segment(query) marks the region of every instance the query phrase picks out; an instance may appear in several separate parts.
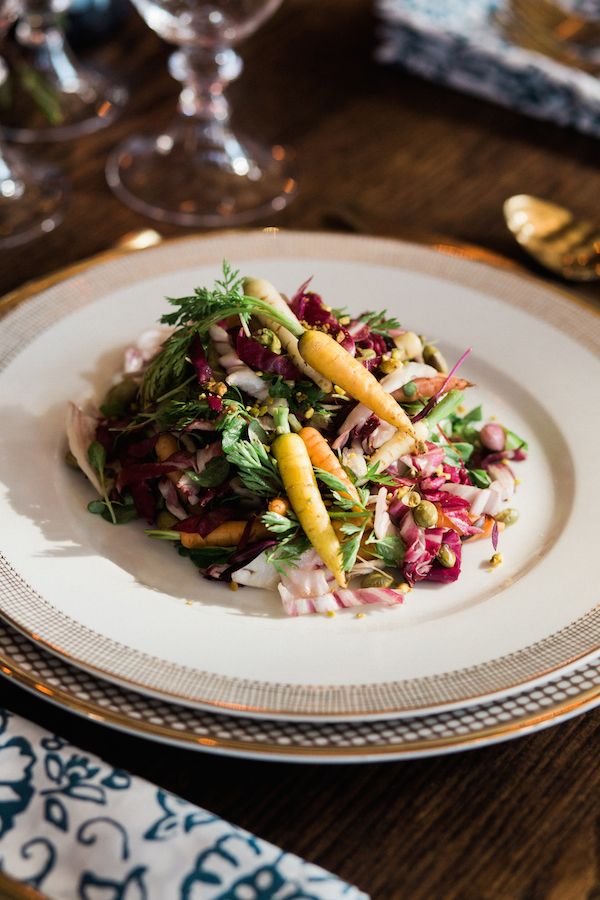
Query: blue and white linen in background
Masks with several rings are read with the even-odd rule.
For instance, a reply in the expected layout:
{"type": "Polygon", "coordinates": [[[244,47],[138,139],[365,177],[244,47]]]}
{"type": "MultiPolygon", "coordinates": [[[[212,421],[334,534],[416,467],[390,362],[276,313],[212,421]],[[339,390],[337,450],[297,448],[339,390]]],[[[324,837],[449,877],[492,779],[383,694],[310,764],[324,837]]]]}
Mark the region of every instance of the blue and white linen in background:
{"type": "Polygon", "coordinates": [[[556,0],[556,4],[567,13],[592,21],[600,20],[600,0],[556,0]]]}
{"type": "Polygon", "coordinates": [[[0,870],[55,900],[235,900],[368,900],[367,895],[318,867],[300,859],[143,780],[116,769],[0,707],[0,870]]]}
{"type": "Polygon", "coordinates": [[[381,62],[398,64],[424,77],[518,110],[529,115],[600,137],[600,79],[537,53],[515,45],[504,36],[496,21],[509,0],[381,0],[376,1],[381,24],[377,57],[381,62]]]}

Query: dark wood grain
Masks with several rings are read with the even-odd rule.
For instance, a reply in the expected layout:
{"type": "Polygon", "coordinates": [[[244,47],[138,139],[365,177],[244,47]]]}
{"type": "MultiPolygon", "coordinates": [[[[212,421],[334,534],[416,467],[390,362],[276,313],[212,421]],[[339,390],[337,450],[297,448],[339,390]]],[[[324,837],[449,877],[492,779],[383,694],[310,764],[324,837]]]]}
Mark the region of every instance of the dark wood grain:
{"type": "MultiPolygon", "coordinates": [[[[517,742],[429,760],[377,765],[331,767],[238,761],[155,745],[83,722],[2,681],[0,702],[118,765],[138,773],[339,874],[381,900],[431,900],[572,900],[600,898],[600,714],[594,713],[517,742]]],[[[384,69],[372,62],[374,22],[369,0],[289,0],[243,49],[247,70],[230,92],[239,126],[295,148],[300,190],[297,200],[272,223],[300,229],[335,228],[395,235],[427,231],[486,246],[536,271],[510,239],[502,221],[501,204],[508,195],[524,191],[540,194],[594,218],[600,194],[599,146],[594,140],[425,83],[400,71],[384,69]]],[[[178,88],[166,74],[167,49],[133,16],[118,40],[99,55],[130,82],[133,97],[126,118],[105,131],[70,144],[34,148],[37,156],[62,162],[74,182],[68,219],[53,234],[18,251],[0,254],[1,292],[111,246],[123,233],[152,224],[114,199],[105,184],[103,170],[107,152],[123,135],[169,121],[178,88]]],[[[596,286],[582,292],[593,301],[600,297],[596,286]]],[[[180,229],[160,227],[163,234],[181,233],[180,229]]]]}

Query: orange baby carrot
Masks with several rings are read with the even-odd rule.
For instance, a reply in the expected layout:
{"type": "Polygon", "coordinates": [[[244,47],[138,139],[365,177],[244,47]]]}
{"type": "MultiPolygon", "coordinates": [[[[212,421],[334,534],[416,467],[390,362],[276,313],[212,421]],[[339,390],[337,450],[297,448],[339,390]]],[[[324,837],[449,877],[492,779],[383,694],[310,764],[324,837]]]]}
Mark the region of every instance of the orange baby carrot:
{"type": "Polygon", "coordinates": [[[312,427],[303,427],[298,433],[306,446],[313,467],[322,469],[342,481],[347,487],[346,497],[361,502],[357,490],[328,443],[318,430],[312,427]]]}
{"type": "MultiPolygon", "coordinates": [[[[466,542],[472,542],[481,539],[490,537],[494,526],[495,520],[492,516],[486,516],[482,532],[471,536],[464,541],[466,542]]],[[[505,523],[501,522],[496,522],[499,532],[505,529],[505,523]]]]}
{"type": "MultiPolygon", "coordinates": [[[[231,520],[220,525],[204,537],[196,533],[181,532],[180,537],[181,544],[188,549],[195,549],[201,547],[209,547],[213,546],[226,547],[237,546],[241,539],[248,523],[245,521],[231,520]]],[[[261,522],[257,521],[251,527],[249,541],[254,541],[271,535],[261,522]]]]}

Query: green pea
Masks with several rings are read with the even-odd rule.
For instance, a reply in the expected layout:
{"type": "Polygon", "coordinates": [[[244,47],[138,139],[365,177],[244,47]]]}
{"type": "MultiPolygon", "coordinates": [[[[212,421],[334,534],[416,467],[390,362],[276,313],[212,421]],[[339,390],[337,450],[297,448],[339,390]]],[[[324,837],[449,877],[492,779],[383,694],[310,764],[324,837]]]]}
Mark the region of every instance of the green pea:
{"type": "Polygon", "coordinates": [[[503,510],[495,516],[496,521],[504,523],[507,527],[517,522],[519,518],[519,511],[514,508],[508,508],[503,510]]]}
{"type": "Polygon", "coordinates": [[[420,504],[413,509],[413,516],[416,524],[424,528],[434,527],[437,523],[438,517],[438,512],[434,504],[424,499],[420,504]]]}
{"type": "Polygon", "coordinates": [[[371,572],[362,579],[361,584],[362,587],[367,588],[388,587],[392,584],[393,580],[392,576],[382,572],[371,572]]]}
{"type": "Polygon", "coordinates": [[[456,562],[456,555],[448,545],[442,542],[436,558],[443,567],[452,568],[456,562]]]}

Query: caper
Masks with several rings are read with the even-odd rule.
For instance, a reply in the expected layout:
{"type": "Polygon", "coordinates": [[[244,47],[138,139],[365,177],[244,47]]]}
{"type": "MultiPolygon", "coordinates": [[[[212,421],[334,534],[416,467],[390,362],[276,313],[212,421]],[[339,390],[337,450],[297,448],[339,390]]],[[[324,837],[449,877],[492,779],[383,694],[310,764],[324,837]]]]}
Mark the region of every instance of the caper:
{"type": "Polygon", "coordinates": [[[410,490],[409,492],[404,494],[400,499],[403,504],[411,508],[416,508],[422,503],[420,494],[416,491],[410,490]]]}
{"type": "Polygon", "coordinates": [[[446,543],[442,543],[436,557],[437,561],[445,568],[452,568],[456,562],[456,556],[452,549],[446,543]]]}
{"type": "Polygon", "coordinates": [[[437,524],[438,516],[438,512],[434,504],[427,500],[423,500],[413,509],[413,516],[416,524],[421,527],[428,528],[433,527],[437,524]]]}
{"type": "Polygon", "coordinates": [[[139,385],[131,378],[125,378],[124,380],[110,388],[107,393],[101,408],[104,415],[111,416],[125,415],[128,411],[138,392],[139,385]]]}
{"type": "Polygon", "coordinates": [[[423,348],[423,359],[426,364],[430,365],[438,371],[444,373],[448,373],[448,366],[444,357],[437,347],[427,343],[423,348]]]}
{"type": "Polygon", "coordinates": [[[278,336],[271,330],[267,328],[263,328],[258,331],[256,336],[259,343],[269,349],[273,352],[279,354],[281,351],[281,342],[278,336]]]}
{"type": "Polygon", "coordinates": [[[377,355],[374,349],[370,348],[361,349],[359,351],[360,359],[374,359],[377,355]]]}
{"type": "Polygon", "coordinates": [[[517,522],[519,518],[519,511],[514,508],[507,508],[498,513],[495,517],[496,521],[503,523],[507,526],[509,526],[517,522]]]}
{"type": "Polygon", "coordinates": [[[177,518],[173,515],[167,510],[163,510],[158,513],[156,521],[156,525],[158,529],[163,530],[168,530],[177,522],[177,518]]]}
{"type": "Polygon", "coordinates": [[[404,365],[400,359],[394,359],[390,358],[382,361],[379,367],[381,371],[385,374],[389,374],[404,365]]]}
{"type": "Polygon", "coordinates": [[[362,579],[361,584],[362,587],[366,588],[389,587],[393,581],[392,577],[383,572],[371,572],[362,579]]]}

